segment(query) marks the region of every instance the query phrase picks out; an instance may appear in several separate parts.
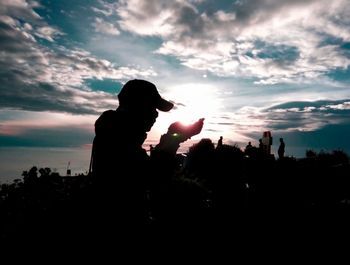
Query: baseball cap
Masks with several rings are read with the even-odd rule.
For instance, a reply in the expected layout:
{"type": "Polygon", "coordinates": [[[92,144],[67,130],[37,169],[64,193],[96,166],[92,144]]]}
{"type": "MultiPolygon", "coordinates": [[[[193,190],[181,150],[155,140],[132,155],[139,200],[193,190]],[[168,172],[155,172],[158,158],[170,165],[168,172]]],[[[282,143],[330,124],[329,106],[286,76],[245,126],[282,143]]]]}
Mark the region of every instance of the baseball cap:
{"type": "Polygon", "coordinates": [[[156,86],[152,83],[145,80],[135,79],[133,80],[129,80],[122,88],[118,95],[120,106],[129,107],[138,109],[142,109],[148,107],[153,107],[161,111],[167,112],[173,108],[174,104],[162,98],[159,93],[156,86]]]}

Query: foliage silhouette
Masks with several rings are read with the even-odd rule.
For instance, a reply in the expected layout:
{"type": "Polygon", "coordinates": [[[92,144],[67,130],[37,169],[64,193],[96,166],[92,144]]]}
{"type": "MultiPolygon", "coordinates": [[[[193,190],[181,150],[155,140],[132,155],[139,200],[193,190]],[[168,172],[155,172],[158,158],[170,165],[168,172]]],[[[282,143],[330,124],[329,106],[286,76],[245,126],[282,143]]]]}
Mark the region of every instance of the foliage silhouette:
{"type": "MultiPolygon", "coordinates": [[[[166,207],[162,208],[162,218],[155,219],[150,208],[148,225],[144,228],[150,233],[176,228],[189,229],[199,229],[204,233],[224,229],[239,232],[269,229],[277,231],[277,227],[292,225],[304,228],[321,220],[331,213],[332,218],[338,222],[350,220],[350,168],[348,155],[340,150],[329,152],[322,151],[318,153],[307,151],[305,158],[299,159],[288,157],[276,160],[259,154],[257,147],[252,154],[247,155],[236,146],[224,144],[216,149],[211,139],[203,139],[190,148],[185,158],[179,159],[178,169],[171,180],[166,207]]],[[[23,178],[16,180],[9,184],[2,184],[0,190],[0,239],[9,242],[39,240],[46,241],[71,241],[82,242],[93,239],[101,230],[92,225],[98,216],[91,209],[97,200],[90,174],[69,177],[61,176],[47,168],[33,167],[22,174],[23,178]]],[[[108,237],[108,232],[102,236],[108,237]]]]}

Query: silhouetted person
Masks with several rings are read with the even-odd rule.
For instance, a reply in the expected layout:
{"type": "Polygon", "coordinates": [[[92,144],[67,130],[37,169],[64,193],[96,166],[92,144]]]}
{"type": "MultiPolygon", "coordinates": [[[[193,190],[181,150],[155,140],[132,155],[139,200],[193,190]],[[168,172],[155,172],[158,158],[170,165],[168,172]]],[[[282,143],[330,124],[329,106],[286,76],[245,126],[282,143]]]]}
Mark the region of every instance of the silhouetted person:
{"type": "Polygon", "coordinates": [[[249,152],[249,150],[253,147],[250,141],[249,141],[246,147],[245,148],[245,152],[249,152]]]}
{"type": "Polygon", "coordinates": [[[278,150],[278,155],[280,159],[284,157],[285,149],[285,144],[283,138],[280,138],[280,144],[278,150]]]}
{"type": "MultiPolygon", "coordinates": [[[[176,164],[175,155],[180,143],[192,136],[187,137],[179,133],[169,132],[161,136],[160,143],[153,149],[151,157],[147,155],[146,150],[141,147],[158,116],[158,111],[170,111],[174,105],[160,96],[155,85],[145,80],[129,80],[118,94],[119,106],[116,110],[105,111],[97,120],[95,124],[95,137],[93,146],[92,172],[99,199],[104,209],[98,210],[105,219],[111,219],[110,226],[122,229],[126,226],[132,228],[144,227],[149,221],[150,217],[155,218],[160,216],[166,202],[170,180],[176,164]],[[152,216],[149,215],[152,209],[152,216]]],[[[195,133],[199,133],[203,125],[202,120],[195,133]]],[[[177,129],[177,123],[173,123],[173,128],[177,129]]]]}
{"type": "Polygon", "coordinates": [[[217,148],[218,148],[222,147],[223,143],[223,138],[221,135],[220,137],[217,144],[217,148]]]}
{"type": "Polygon", "coordinates": [[[262,151],[263,151],[264,146],[261,138],[259,140],[259,150],[262,151]]]}

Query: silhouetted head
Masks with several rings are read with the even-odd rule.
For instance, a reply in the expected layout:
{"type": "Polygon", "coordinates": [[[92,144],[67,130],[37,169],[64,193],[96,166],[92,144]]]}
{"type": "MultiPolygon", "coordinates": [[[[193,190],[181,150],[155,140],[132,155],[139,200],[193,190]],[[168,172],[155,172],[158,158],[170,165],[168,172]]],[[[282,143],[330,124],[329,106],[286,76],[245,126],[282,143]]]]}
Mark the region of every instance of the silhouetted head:
{"type": "Polygon", "coordinates": [[[280,138],[280,142],[283,142],[283,138],[280,138]]]}
{"type": "Polygon", "coordinates": [[[131,115],[137,125],[142,131],[146,132],[150,130],[155,122],[158,115],[157,110],[164,111],[168,111],[172,109],[174,105],[170,102],[162,98],[159,93],[155,85],[153,83],[143,80],[135,79],[127,82],[122,88],[122,89],[118,95],[119,103],[119,107],[124,110],[131,115]]]}
{"type": "Polygon", "coordinates": [[[120,106],[124,108],[141,110],[148,109],[157,109],[161,111],[168,111],[172,109],[174,105],[170,102],[162,98],[159,93],[155,85],[153,83],[143,80],[135,79],[127,82],[122,88],[122,89],[118,95],[119,102],[120,106]]]}

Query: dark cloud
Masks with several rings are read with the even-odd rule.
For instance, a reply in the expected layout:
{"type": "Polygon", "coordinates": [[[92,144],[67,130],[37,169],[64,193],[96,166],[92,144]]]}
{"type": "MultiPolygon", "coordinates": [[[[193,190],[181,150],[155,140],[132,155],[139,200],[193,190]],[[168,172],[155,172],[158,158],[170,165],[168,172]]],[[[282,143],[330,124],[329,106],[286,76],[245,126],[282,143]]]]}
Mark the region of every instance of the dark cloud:
{"type": "Polygon", "coordinates": [[[199,13],[194,7],[190,6],[183,6],[179,8],[177,8],[175,14],[174,19],[176,19],[177,29],[181,33],[179,37],[184,36],[191,36],[198,35],[200,36],[205,35],[206,29],[206,24],[203,18],[199,14],[199,13]]]}
{"type": "Polygon", "coordinates": [[[309,109],[314,112],[319,111],[328,110],[326,111],[336,110],[336,106],[338,106],[339,110],[344,110],[345,109],[350,108],[350,99],[343,99],[341,100],[329,100],[307,101],[293,101],[280,104],[274,106],[267,109],[266,108],[267,111],[282,110],[288,110],[297,112],[298,111],[304,111],[309,109]],[[341,106],[345,107],[342,109],[341,106]]]}
{"type": "Polygon", "coordinates": [[[236,123],[234,122],[218,122],[213,124],[217,125],[233,125],[236,123]]]}
{"type": "MultiPolygon", "coordinates": [[[[348,138],[350,134],[350,122],[343,124],[328,125],[316,131],[306,132],[302,132],[296,133],[295,140],[295,145],[300,144],[298,145],[310,146],[310,148],[315,148],[319,149],[323,148],[332,150],[333,149],[342,149],[350,151],[350,142],[348,138]]],[[[285,135],[291,135],[294,133],[285,133],[285,135]]]]}
{"type": "Polygon", "coordinates": [[[86,86],[85,80],[95,78],[101,80],[105,78],[116,80],[125,80],[137,77],[155,75],[154,71],[149,69],[143,70],[136,67],[118,67],[106,60],[97,58],[82,49],[68,49],[54,43],[47,45],[39,40],[44,39],[50,42],[54,42],[54,37],[62,35],[58,30],[46,24],[45,20],[34,11],[32,6],[23,1],[18,1],[14,4],[4,0],[0,10],[0,108],[10,108],[26,110],[68,112],[78,114],[93,114],[107,108],[115,108],[117,103],[115,95],[97,91],[91,91],[86,86]]]}
{"type": "Polygon", "coordinates": [[[70,89],[63,91],[58,87],[52,84],[46,83],[35,83],[33,84],[22,81],[23,77],[19,76],[21,74],[14,74],[8,73],[5,75],[0,75],[0,79],[2,82],[0,85],[0,104],[2,108],[8,108],[35,111],[44,111],[65,112],[77,114],[95,114],[99,113],[101,109],[110,108],[115,108],[117,104],[116,96],[113,96],[102,92],[94,92],[96,93],[85,92],[82,98],[86,99],[86,102],[79,104],[73,100],[80,92],[70,89]],[[115,100],[115,104],[105,102],[107,97],[110,101],[114,97],[115,100]]]}
{"type": "Polygon", "coordinates": [[[80,147],[86,144],[90,144],[94,136],[93,129],[93,124],[90,129],[74,127],[64,127],[50,128],[32,129],[28,129],[18,135],[0,135],[0,146],[11,146],[34,147],[80,147]]]}
{"type": "Polygon", "coordinates": [[[257,1],[253,0],[240,0],[235,2],[233,6],[233,10],[239,23],[245,25],[258,24],[270,19],[270,18],[274,13],[278,12],[283,9],[288,9],[294,7],[299,7],[303,5],[308,5],[318,1],[316,0],[261,0],[257,1]]]}
{"type": "Polygon", "coordinates": [[[342,100],[324,100],[309,102],[298,101],[292,102],[288,102],[274,106],[265,110],[266,112],[269,129],[277,130],[288,130],[311,131],[319,130],[329,125],[336,125],[350,123],[350,99],[344,99],[342,100]]]}

